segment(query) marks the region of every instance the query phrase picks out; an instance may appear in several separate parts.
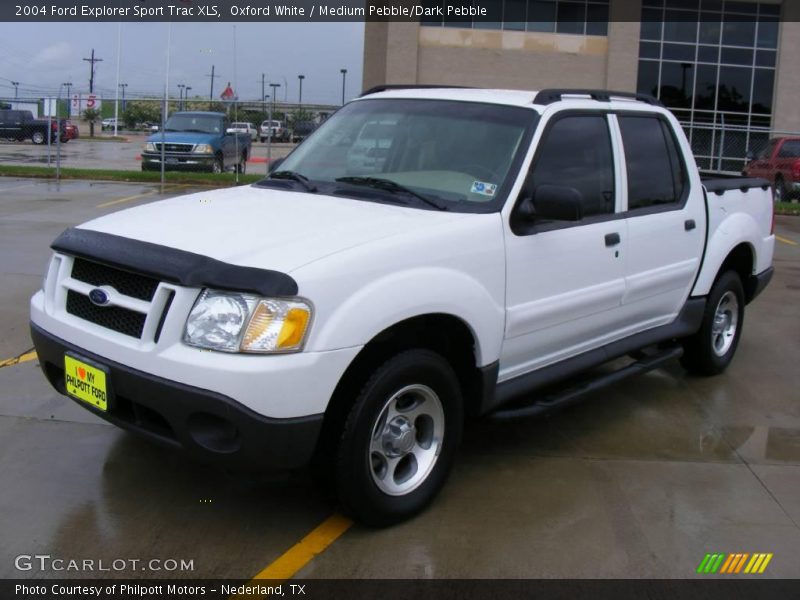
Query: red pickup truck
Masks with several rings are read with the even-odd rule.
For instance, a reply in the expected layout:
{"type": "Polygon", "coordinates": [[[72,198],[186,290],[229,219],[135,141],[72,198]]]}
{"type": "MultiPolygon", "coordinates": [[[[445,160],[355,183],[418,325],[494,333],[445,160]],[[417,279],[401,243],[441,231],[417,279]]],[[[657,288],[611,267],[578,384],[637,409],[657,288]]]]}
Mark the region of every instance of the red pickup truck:
{"type": "Polygon", "coordinates": [[[756,157],[748,157],[749,161],[742,173],[748,177],[764,178],[773,183],[775,202],[788,201],[791,197],[800,195],[800,137],[783,137],[772,139],[761,153],[756,157]]]}

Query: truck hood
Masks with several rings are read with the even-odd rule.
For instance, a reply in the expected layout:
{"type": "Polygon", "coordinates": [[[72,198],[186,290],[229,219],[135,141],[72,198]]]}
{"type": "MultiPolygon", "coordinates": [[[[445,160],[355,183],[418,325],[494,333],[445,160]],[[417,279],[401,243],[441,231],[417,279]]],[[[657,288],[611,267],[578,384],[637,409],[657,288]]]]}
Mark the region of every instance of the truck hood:
{"type": "Polygon", "coordinates": [[[107,215],[83,224],[79,228],[101,232],[166,246],[206,256],[232,264],[280,271],[287,273],[327,256],[391,236],[439,226],[468,216],[460,213],[448,213],[325,195],[284,191],[250,186],[212,191],[172,198],[107,215]]]}
{"type": "MultiPolygon", "coordinates": [[[[222,134],[190,133],[171,132],[167,131],[163,136],[165,143],[205,144],[210,144],[222,134]]],[[[147,142],[158,143],[162,141],[162,133],[155,133],[147,138],[147,142]]]]}

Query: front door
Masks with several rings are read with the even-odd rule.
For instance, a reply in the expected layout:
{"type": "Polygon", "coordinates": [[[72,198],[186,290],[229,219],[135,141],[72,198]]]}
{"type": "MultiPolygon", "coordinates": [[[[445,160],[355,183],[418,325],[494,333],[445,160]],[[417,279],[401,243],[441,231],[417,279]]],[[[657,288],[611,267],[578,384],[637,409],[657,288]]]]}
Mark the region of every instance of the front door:
{"type": "Polygon", "coordinates": [[[582,197],[583,218],[574,222],[538,221],[530,218],[520,223],[513,214],[506,230],[507,274],[507,319],[499,380],[503,381],[602,345],[614,338],[622,323],[621,304],[625,289],[623,264],[627,243],[624,218],[619,214],[620,173],[614,161],[615,150],[608,117],[605,113],[558,113],[542,124],[545,129],[525,187],[533,193],[544,184],[573,187],[582,197]]]}

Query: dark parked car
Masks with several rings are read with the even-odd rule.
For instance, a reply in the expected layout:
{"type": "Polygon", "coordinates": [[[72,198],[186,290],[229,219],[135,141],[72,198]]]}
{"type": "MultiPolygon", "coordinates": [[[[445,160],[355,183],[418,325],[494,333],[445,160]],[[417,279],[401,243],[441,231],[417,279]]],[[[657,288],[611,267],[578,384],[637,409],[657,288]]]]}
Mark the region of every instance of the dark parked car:
{"type": "Polygon", "coordinates": [[[773,185],[775,201],[788,201],[791,197],[800,195],[800,137],[783,137],[770,140],[765,149],[757,156],[752,155],[748,156],[749,161],[742,173],[749,177],[767,178],[773,185]]]}
{"type": "Polygon", "coordinates": [[[293,142],[299,142],[307,137],[316,129],[317,125],[314,121],[298,121],[293,124],[291,137],[293,142]]]}
{"type": "Polygon", "coordinates": [[[52,142],[58,141],[56,137],[60,129],[62,133],[62,142],[67,140],[63,136],[65,120],[61,119],[61,128],[57,120],[35,119],[31,111],[23,110],[0,110],[0,137],[15,141],[23,141],[29,138],[35,144],[42,144],[47,143],[49,138],[52,142]],[[48,127],[52,131],[48,137],[48,127]]]}

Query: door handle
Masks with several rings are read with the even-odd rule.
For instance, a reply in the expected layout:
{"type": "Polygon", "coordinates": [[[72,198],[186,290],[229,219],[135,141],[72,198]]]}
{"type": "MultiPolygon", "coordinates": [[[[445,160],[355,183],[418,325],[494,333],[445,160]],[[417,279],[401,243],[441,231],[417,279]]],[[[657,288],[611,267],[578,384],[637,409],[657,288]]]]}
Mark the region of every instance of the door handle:
{"type": "Polygon", "coordinates": [[[610,233],[605,235],[605,245],[608,247],[614,246],[620,244],[621,240],[619,233],[610,233]]]}
{"type": "Polygon", "coordinates": [[[684,226],[686,232],[696,229],[696,225],[695,220],[691,219],[685,221],[684,226]]]}

